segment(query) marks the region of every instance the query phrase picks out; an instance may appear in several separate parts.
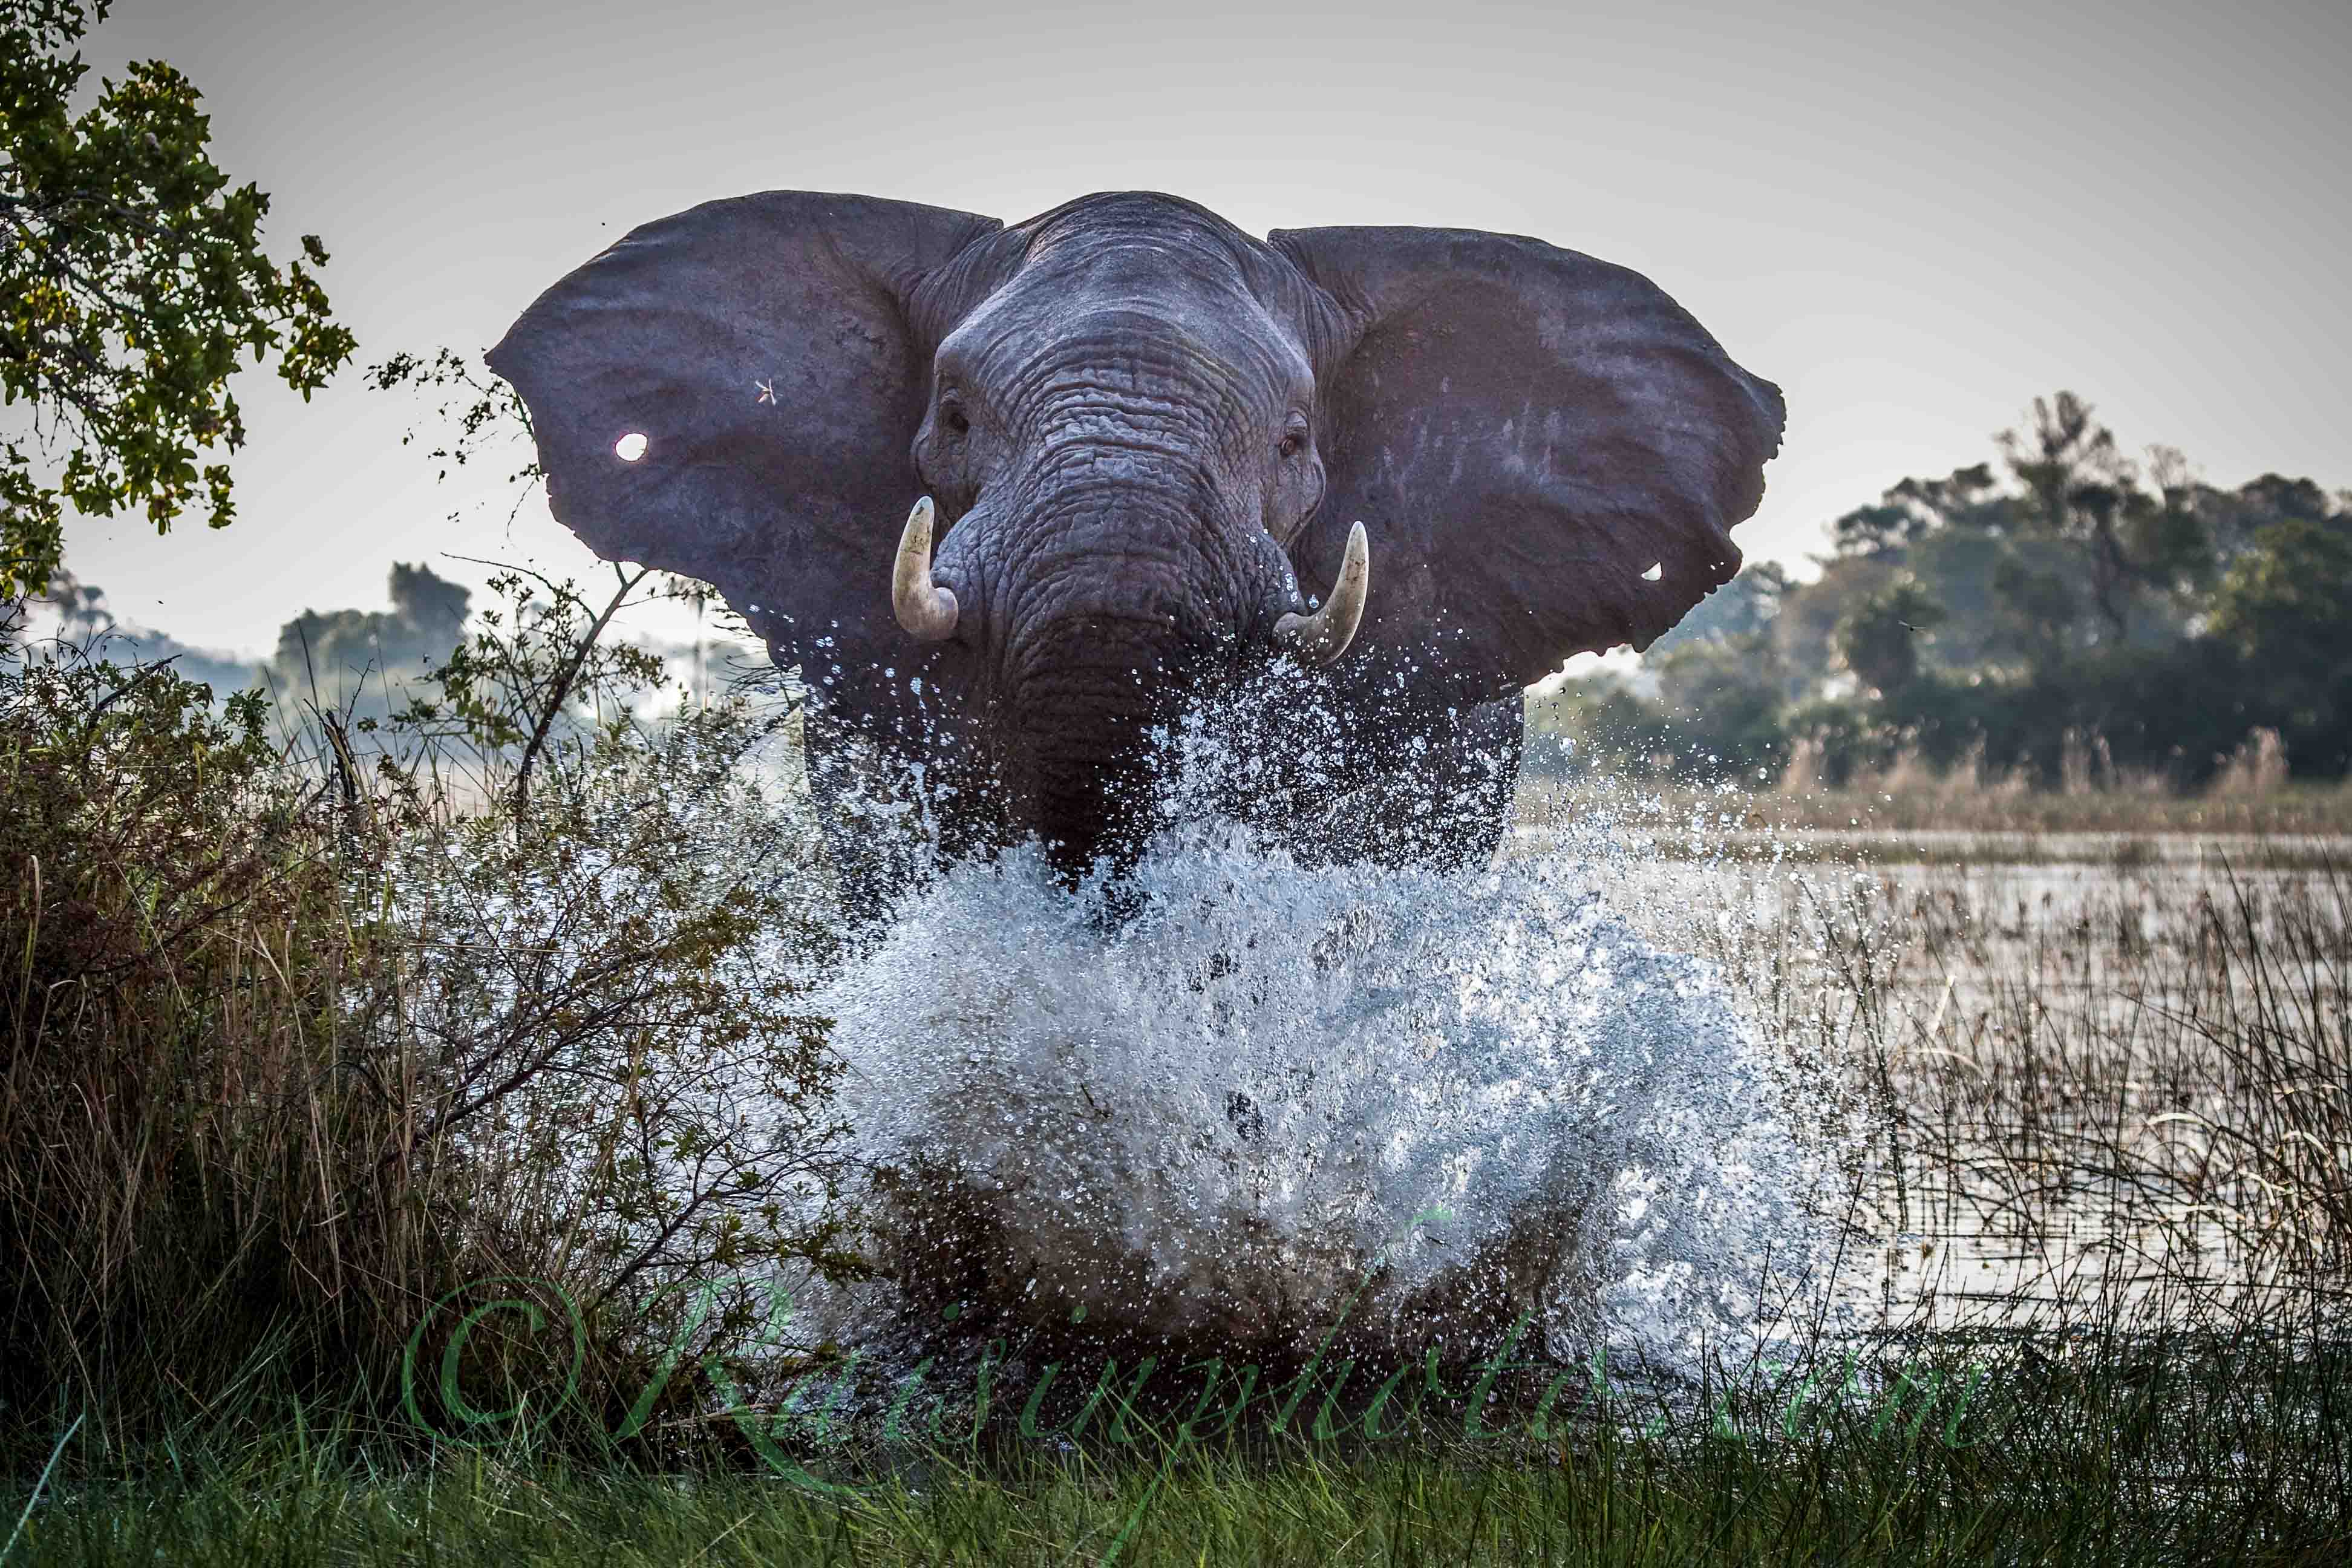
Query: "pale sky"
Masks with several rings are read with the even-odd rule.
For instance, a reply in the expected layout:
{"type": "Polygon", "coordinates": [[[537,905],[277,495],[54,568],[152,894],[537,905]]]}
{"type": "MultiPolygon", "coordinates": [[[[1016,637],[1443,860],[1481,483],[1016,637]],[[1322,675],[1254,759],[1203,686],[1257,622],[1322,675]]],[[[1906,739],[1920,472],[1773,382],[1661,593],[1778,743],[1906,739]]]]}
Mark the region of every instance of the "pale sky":
{"type": "MultiPolygon", "coordinates": [[[[1736,534],[1748,556],[1796,561],[1824,547],[1824,523],[1902,477],[1981,460],[2033,395],[2068,386],[2090,399],[2126,447],[2180,446],[2211,482],[2232,486],[2270,468],[2350,486],[2352,213],[2341,176],[2352,147],[2352,5],[2313,4],[1820,4],[1168,5],[626,4],[593,0],[121,0],[85,51],[99,72],[160,56],[205,92],[222,166],[273,194],[272,251],[316,231],[334,254],[325,280],[366,362],[445,344],[478,354],[542,288],[635,225],[709,198],[777,187],[862,192],[1019,219],[1094,189],[1155,187],[1198,200],[1253,232],[1325,224],[1425,224],[1526,233],[1640,268],[1691,309],[1743,365],[1783,386],[1790,424],[1760,512],[1736,534]]],[[[239,521],[224,533],[184,525],[160,542],[142,521],[69,524],[67,563],[127,616],[204,647],[258,651],[303,607],[383,608],[389,564],[416,560],[470,583],[488,574],[448,554],[526,558],[562,574],[594,564],[535,500],[513,528],[399,443],[423,405],[362,387],[356,367],[307,407],[262,375],[240,378],[253,439],[236,462],[239,521]]]]}

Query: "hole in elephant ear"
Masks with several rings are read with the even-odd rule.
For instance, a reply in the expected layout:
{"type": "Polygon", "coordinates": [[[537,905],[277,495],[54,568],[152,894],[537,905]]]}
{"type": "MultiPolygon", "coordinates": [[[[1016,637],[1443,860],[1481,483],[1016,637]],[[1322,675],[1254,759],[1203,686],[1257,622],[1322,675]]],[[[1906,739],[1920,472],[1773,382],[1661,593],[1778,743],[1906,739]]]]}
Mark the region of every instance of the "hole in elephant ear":
{"type": "Polygon", "coordinates": [[[639,432],[630,432],[622,436],[615,443],[614,448],[614,453],[622,461],[634,463],[641,459],[646,451],[648,443],[646,436],[639,432]]]}
{"type": "Polygon", "coordinates": [[[1654,563],[1641,574],[1644,580],[1652,582],[1661,581],[1663,574],[1663,563],[1654,563]]]}

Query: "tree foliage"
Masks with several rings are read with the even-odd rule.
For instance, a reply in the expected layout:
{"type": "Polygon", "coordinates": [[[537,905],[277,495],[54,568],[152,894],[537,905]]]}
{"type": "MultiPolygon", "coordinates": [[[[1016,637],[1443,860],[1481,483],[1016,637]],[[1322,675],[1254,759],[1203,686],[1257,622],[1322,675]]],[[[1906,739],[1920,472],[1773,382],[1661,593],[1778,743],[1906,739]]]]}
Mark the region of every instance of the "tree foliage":
{"type": "Polygon", "coordinates": [[[2299,773],[2340,774],[2352,760],[2352,494],[2331,495],[2314,480],[2268,474],[2231,491],[2197,481],[2180,452],[2158,446],[2134,460],[2084,398],[2064,391],[2033,402],[2019,426],[1993,437],[2000,458],[1905,479],[1831,523],[1832,550],[1814,582],[1797,584],[1770,563],[1748,570],[1652,651],[1641,680],[1601,701],[1587,694],[1568,700],[1591,755],[1614,756],[1643,769],[1748,775],[1809,738],[1832,776],[1907,749],[1942,764],[1967,757],[2055,784],[2095,736],[2110,763],[2197,785],[2258,731],[2274,732],[2299,773]]]}
{"type": "Polygon", "coordinates": [[[2214,596],[2210,629],[2252,668],[2265,672],[2296,727],[2308,730],[2336,711],[2352,718],[2352,510],[2316,517],[2291,515],[2262,530],[2224,576],[2214,596]]]}
{"type": "Polygon", "coordinates": [[[94,517],[140,508],[161,532],[194,507],[216,529],[235,516],[229,467],[202,455],[239,449],[247,431],[229,382],[247,354],[257,366],[276,356],[278,375],[306,398],[354,353],[352,335],[334,321],[316,272],[328,259],[317,236],[302,236],[299,258],[280,263],[265,253],[259,233],[270,199],[252,184],[235,186],[209,156],[210,122],[189,79],[163,61],[136,62],[78,116],[71,103],[89,69],[74,49],[111,0],[0,0],[0,397],[29,411],[30,432],[16,426],[0,445],[0,599],[42,590],[60,562],[66,510],[94,517]]]}
{"type": "Polygon", "coordinates": [[[1848,668],[1876,694],[1901,691],[1919,672],[1918,639],[1946,620],[1948,613],[1942,605],[1916,581],[1907,579],[1863,599],[1839,623],[1838,646],[1848,668]]]}
{"type": "Polygon", "coordinates": [[[522,566],[502,566],[488,584],[500,604],[480,613],[471,635],[459,637],[443,660],[426,660],[426,672],[389,717],[394,731],[469,749],[484,775],[501,773],[519,816],[528,813],[534,771],[551,752],[591,746],[601,729],[631,721],[630,694],[658,687],[667,671],[661,657],[648,649],[604,637],[615,616],[637,605],[661,600],[693,600],[709,594],[708,584],[615,563],[614,591],[599,605],[571,579],[559,582],[522,566]]]}

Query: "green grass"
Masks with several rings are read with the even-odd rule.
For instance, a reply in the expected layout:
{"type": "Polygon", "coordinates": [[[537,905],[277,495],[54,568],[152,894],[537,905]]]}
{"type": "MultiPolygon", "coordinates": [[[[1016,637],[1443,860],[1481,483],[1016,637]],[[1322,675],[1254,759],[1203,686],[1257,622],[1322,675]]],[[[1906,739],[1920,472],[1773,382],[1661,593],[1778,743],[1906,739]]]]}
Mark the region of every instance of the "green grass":
{"type": "MultiPolygon", "coordinates": [[[[998,1426],[977,1446],[785,1441],[824,1493],[728,1447],[722,1420],[666,1470],[508,1439],[487,1449],[425,1446],[415,1433],[253,1415],[135,1452],[106,1451],[102,1436],[79,1434],[8,1560],[11,1563],[1640,1563],[1842,1562],[1948,1563],[2338,1563],[2352,1547],[2352,1342],[2276,1327],[2232,1335],[2164,1333],[1881,1341],[1870,1353],[1909,1376],[1854,1380],[1849,1361],[1684,1393],[1670,1414],[1654,1391],[1555,1413],[1543,1441],[1528,1436],[1532,1384],[1510,1391],[1473,1441],[1458,1400],[1408,1420],[1402,1436],[1312,1442],[1302,1428],[1184,1445],[1030,1442],[998,1426]]],[[[0,1500],[10,1519],[23,1509],[31,1477],[0,1500]]]]}
{"type": "Polygon", "coordinates": [[[1654,1434],[1601,1428],[1541,1449],[1430,1444],[1346,1454],[1225,1450],[897,1455],[894,1467],[831,1471],[859,1485],[854,1500],[814,1495],[755,1468],[667,1474],[453,1451],[394,1466],[331,1442],[303,1448],[286,1436],[242,1455],[176,1458],[178,1468],[81,1479],[35,1513],[12,1561],[26,1563],[475,1563],[522,1564],[1032,1563],[1682,1563],[1705,1562],[2036,1563],[2330,1563],[2350,1549],[2343,1391],[2304,1368],[2299,1398],[2278,1404],[2281,1367],[2229,1398],[2211,1382],[2189,1388],[2144,1366],[2126,1379],[2117,1363],[2083,1387],[2034,1391],[2019,1373],[2000,1423],[1948,1447],[1934,1422],[1915,1434],[1899,1419],[1873,1434],[1865,1412],[1786,1437],[1765,1413],[1760,1435],[1725,1436],[1701,1420],[1654,1434]]]}

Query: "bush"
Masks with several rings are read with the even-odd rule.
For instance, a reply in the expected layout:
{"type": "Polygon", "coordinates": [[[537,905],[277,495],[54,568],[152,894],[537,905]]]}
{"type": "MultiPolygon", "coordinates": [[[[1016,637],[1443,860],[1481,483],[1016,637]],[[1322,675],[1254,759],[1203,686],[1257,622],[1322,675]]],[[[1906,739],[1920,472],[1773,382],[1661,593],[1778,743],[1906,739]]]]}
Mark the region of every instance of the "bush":
{"type": "MultiPolygon", "coordinates": [[[[242,694],[215,715],[210,690],[157,665],[128,669],[65,647],[0,661],[0,770],[12,805],[0,827],[0,1418],[22,1432],[73,1408],[122,1433],[189,1408],[216,1410],[264,1364],[271,1390],[309,1399],[389,1401],[408,1337],[434,1303],[484,1276],[531,1277],[579,1309],[590,1402],[601,1372],[632,1392],[688,1280],[802,1265],[844,1270],[832,1205],[841,1130],[828,1110],[837,1065],[802,999],[826,934],[806,804],[761,780],[751,765],[777,722],[730,702],[647,731],[624,712],[540,756],[536,787],[452,799],[429,744],[362,757],[338,715],[316,712],[307,757],[271,745],[259,698],[242,694]]],[[[523,614],[503,636],[510,671],[547,674],[556,628],[523,614]]]]}

